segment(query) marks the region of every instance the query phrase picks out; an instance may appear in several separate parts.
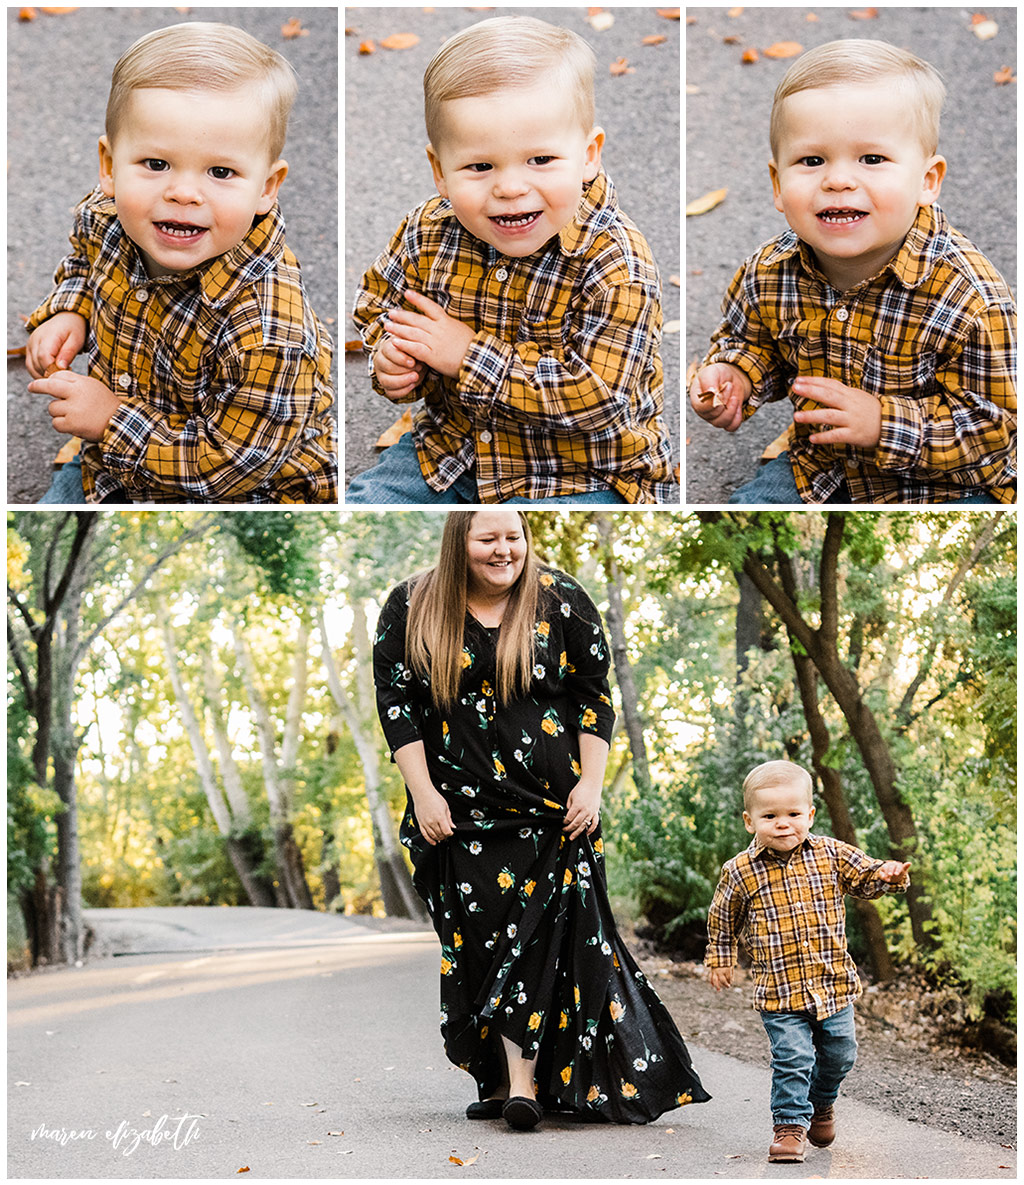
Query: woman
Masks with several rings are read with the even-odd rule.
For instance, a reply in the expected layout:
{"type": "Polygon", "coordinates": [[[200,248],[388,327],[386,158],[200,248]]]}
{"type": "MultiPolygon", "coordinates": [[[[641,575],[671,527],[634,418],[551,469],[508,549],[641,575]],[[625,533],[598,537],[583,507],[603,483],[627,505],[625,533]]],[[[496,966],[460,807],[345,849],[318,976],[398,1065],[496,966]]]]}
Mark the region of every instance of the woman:
{"type": "Polygon", "coordinates": [[[436,568],[393,589],[382,611],[375,640],[374,668],[381,725],[409,792],[401,839],[412,855],[415,886],[427,905],[441,942],[441,1026],[448,1058],[475,1077],[480,1099],[467,1108],[468,1118],[504,1118],[514,1128],[533,1128],[546,1108],[614,1122],[643,1123],[682,1103],[708,1099],[669,1015],[616,933],[605,888],[599,818],[602,784],[613,720],[607,677],[608,651],[596,608],[576,581],[536,562],[525,514],[509,511],[449,512],[436,568]]]}

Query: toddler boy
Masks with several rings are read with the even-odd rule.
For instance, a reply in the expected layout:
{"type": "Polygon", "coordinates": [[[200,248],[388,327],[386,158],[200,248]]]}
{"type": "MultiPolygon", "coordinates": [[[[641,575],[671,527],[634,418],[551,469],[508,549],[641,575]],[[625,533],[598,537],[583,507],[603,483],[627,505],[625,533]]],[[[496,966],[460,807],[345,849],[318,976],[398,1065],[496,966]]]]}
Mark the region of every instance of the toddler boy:
{"type": "Polygon", "coordinates": [[[771,176],[776,205],[792,229],[771,240],[740,266],[723,303],[724,319],[690,388],[691,406],[709,423],[732,432],[763,403],[790,397],[795,407],[792,446],[729,499],[737,503],[987,503],[1015,501],[1015,315],[1012,294],[992,264],[948,222],[936,204],[947,163],[937,152],[939,115],[945,89],[936,71],[917,57],[882,42],[848,39],[811,49],[786,73],[775,94],[771,117],[771,176]]]}
{"type": "Polygon", "coordinates": [[[307,301],[296,258],[287,247],[277,194],[289,168],[280,157],[296,85],[290,65],[278,54],[237,28],[199,21],[166,28],[142,37],[118,60],[112,78],[104,135],[99,139],[100,184],[77,208],[70,255],[59,266],[51,296],[29,317],[28,369],[35,379],[28,390],[50,396],[49,412],[58,431],[84,438],[81,463],[61,469],[43,502],[337,502],[337,465],[331,416],[330,339],[307,301]],[[88,352],[88,377],[65,369],[84,347],[88,352]]]}
{"type": "Polygon", "coordinates": [[[803,1161],[808,1137],[815,1146],[828,1146],[835,1137],[833,1103],[856,1055],[853,1002],[862,992],[856,969],[846,947],[843,893],[871,899],[888,892],[907,890],[910,864],[875,860],[850,844],[809,832],[815,815],[810,774],[800,766],[786,761],[771,761],[755,767],[744,780],[744,825],[754,838],[746,850],[725,863],[709,912],[706,962],[711,985],[717,990],[730,986],[741,935],[750,954],[755,987],[753,1001],[770,1039],[772,1058],[771,1106],[774,1128],[769,1161],[803,1161]]]}
{"type": "Polygon", "coordinates": [[[361,282],[352,315],[369,351],[374,390],[395,402],[425,401],[412,433],[385,451],[377,466],[354,478],[345,503],[656,502],[676,499],[662,419],[661,296],[657,271],[644,237],[618,208],[613,184],[600,166],[604,131],[594,125],[593,52],[576,34],[532,18],[503,16],[476,23],[445,42],[428,67],[424,79],[428,153],[438,194],[411,212],[361,282]]]}

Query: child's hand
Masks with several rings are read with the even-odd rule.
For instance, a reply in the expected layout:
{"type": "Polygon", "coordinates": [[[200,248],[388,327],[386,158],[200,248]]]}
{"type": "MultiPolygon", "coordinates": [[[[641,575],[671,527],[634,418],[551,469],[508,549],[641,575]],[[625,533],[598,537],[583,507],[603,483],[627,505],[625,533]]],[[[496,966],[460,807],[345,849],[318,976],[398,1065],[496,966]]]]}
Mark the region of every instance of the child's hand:
{"type": "Polygon", "coordinates": [[[910,867],[909,862],[905,863],[901,863],[897,861],[885,861],[876,873],[877,877],[889,883],[898,883],[903,880],[904,876],[909,873],[910,867]]]}
{"type": "Polygon", "coordinates": [[[54,428],[59,432],[80,437],[89,441],[99,441],[122,401],[106,386],[98,380],[69,371],[61,371],[48,378],[34,380],[28,387],[29,392],[49,395],[52,400],[47,409],[51,416],[54,428]]]}
{"type": "Polygon", "coordinates": [[[733,967],[718,967],[709,969],[709,981],[711,985],[716,991],[720,991],[724,988],[732,987],[733,967]]]}
{"type": "Polygon", "coordinates": [[[814,444],[843,444],[872,448],[878,445],[881,431],[881,404],[878,398],[864,391],[846,386],[838,381],[822,377],[803,376],[797,378],[792,385],[792,393],[802,399],[810,399],[824,406],[819,410],[801,410],[794,413],[795,422],[831,426],[827,430],[813,433],[807,438],[814,444]]]}
{"type": "Polygon", "coordinates": [[[391,311],[385,325],[400,350],[445,376],[453,378],[458,376],[466,353],[475,335],[474,329],[450,316],[439,304],[421,294],[407,289],[403,296],[421,312],[411,312],[398,308],[391,311]]]}
{"type": "Polygon", "coordinates": [[[425,366],[408,355],[391,339],[385,339],[375,353],[373,361],[374,371],[380,386],[388,398],[394,400],[402,400],[410,394],[422,380],[425,370],[425,366]]]}
{"type": "Polygon", "coordinates": [[[742,421],[743,407],[752,390],[752,383],[748,376],[736,366],[724,363],[713,363],[698,370],[691,385],[689,395],[691,406],[700,417],[714,426],[734,433],[742,421]],[[715,398],[700,398],[701,394],[710,391],[716,391],[721,401],[717,407],[715,398]]]}
{"type": "Polygon", "coordinates": [[[49,367],[55,364],[61,369],[69,367],[73,359],[82,349],[86,340],[87,324],[86,319],[77,313],[65,311],[55,314],[36,328],[29,337],[26,350],[26,367],[34,379],[41,379],[49,367]]]}

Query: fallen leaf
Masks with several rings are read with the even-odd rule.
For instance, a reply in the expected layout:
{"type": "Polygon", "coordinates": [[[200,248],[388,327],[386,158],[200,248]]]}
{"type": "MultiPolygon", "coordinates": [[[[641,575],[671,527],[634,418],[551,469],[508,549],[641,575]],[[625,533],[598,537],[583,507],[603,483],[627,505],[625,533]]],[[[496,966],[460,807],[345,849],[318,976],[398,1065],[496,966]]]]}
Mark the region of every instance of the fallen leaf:
{"type": "Polygon", "coordinates": [[[387,429],[380,436],[373,446],[378,449],[384,449],[395,443],[407,432],[411,432],[413,427],[411,410],[407,410],[387,429]]]}
{"type": "Polygon", "coordinates": [[[77,7],[41,7],[40,11],[49,15],[62,15],[71,13],[78,10],[77,7]]]}
{"type": "Polygon", "coordinates": [[[726,401],[722,395],[720,389],[716,386],[697,392],[695,397],[702,402],[706,402],[711,401],[713,407],[720,407],[725,405],[726,401]]]}
{"type": "Polygon", "coordinates": [[[475,1163],[479,1159],[478,1155],[468,1158],[464,1160],[452,1154],[449,1158],[450,1162],[459,1166],[469,1166],[475,1163]]]}
{"type": "Polygon", "coordinates": [[[310,1140],[312,1141],[307,1141],[307,1145],[312,1146],[319,1146],[321,1143],[321,1141],[315,1140],[310,1140]]]}
{"type": "Polygon", "coordinates": [[[673,20],[680,20],[680,8],[659,8],[655,10],[658,15],[666,19],[673,20]]]}
{"type": "Polygon", "coordinates": [[[988,40],[994,38],[998,32],[998,25],[995,21],[989,20],[985,20],[972,26],[972,30],[976,37],[981,40],[988,40]]]}
{"type": "Polygon", "coordinates": [[[989,19],[985,14],[979,13],[972,13],[970,20],[970,25],[977,25],[989,19]]]}
{"type": "Polygon", "coordinates": [[[724,200],[728,191],[726,187],[709,192],[687,204],[685,211],[686,216],[691,216],[703,214],[714,208],[724,200]]]}
{"type": "Polygon", "coordinates": [[[727,16],[730,18],[735,18],[741,16],[744,10],[744,6],[737,6],[730,8],[727,12],[727,16]]]}
{"type": "Polygon", "coordinates": [[[700,89],[699,86],[692,84],[686,84],[685,93],[691,95],[700,93],[700,89]]]}
{"type": "Polygon", "coordinates": [[[50,377],[54,374],[59,373],[63,368],[56,362],[54,362],[45,368],[43,377],[46,378],[50,377]]]}
{"type": "Polygon", "coordinates": [[[722,38],[724,44],[728,45],[739,44],[741,40],[739,36],[735,35],[727,35],[722,38]]]}
{"type": "Polygon", "coordinates": [[[7,348],[7,356],[8,360],[25,357],[27,352],[27,346],[7,348]]]}
{"type": "Polygon", "coordinates": [[[19,10],[18,17],[19,21],[27,22],[36,19],[37,14],[35,9],[31,7],[24,7],[19,10]]]}
{"type": "Polygon", "coordinates": [[[663,328],[663,334],[674,334],[680,332],[681,328],[681,320],[671,320],[664,323],[663,328]]]}
{"type": "Polygon", "coordinates": [[[281,28],[281,34],[286,39],[294,39],[300,37],[309,35],[309,30],[302,27],[300,18],[294,17],[288,20],[281,28]]]}
{"type": "Polygon", "coordinates": [[[646,1159],[660,1159],[662,1158],[661,1154],[648,1154],[646,1159]]]}
{"type": "Polygon", "coordinates": [[[360,339],[353,340],[345,341],[345,353],[354,353],[362,351],[364,347],[364,342],[360,339]]]}
{"type": "Polygon", "coordinates": [[[395,50],[410,48],[418,44],[420,40],[419,36],[413,33],[396,33],[381,40],[380,44],[383,48],[395,50]]]}
{"type": "Polygon", "coordinates": [[[238,1173],[246,1173],[252,1170],[250,1170],[249,1166],[244,1166],[235,1171],[238,1173]]]}
{"type": "Polygon", "coordinates": [[[600,10],[592,16],[588,17],[588,22],[594,30],[599,32],[608,30],[613,26],[615,19],[613,14],[604,10],[600,10]]]}
{"type": "Polygon", "coordinates": [[[800,43],[793,41],[784,41],[774,43],[763,50],[765,56],[776,59],[783,59],[793,57],[803,52],[803,47],[800,43]]]}
{"type": "Polygon", "coordinates": [[[679,287],[681,286],[681,277],[675,274],[669,275],[669,283],[674,286],[679,287]]]}
{"type": "Polygon", "coordinates": [[[749,48],[742,53],[741,62],[748,64],[756,63],[759,59],[758,51],[754,48],[749,48]]]}
{"type": "Polygon", "coordinates": [[[1012,68],[1008,66],[1004,66],[1000,70],[995,72],[993,76],[994,82],[999,85],[1017,81],[1012,68]]]}
{"type": "Polygon", "coordinates": [[[805,19],[808,22],[816,22],[820,20],[819,16],[815,13],[811,12],[811,13],[806,14],[805,19]]]}
{"type": "Polygon", "coordinates": [[[868,20],[878,18],[878,8],[865,8],[867,9],[851,10],[849,13],[850,18],[854,20],[868,20]]]}
{"type": "Polygon", "coordinates": [[[318,1103],[314,1101],[314,1102],[305,1103],[299,1104],[305,1107],[314,1107],[318,1106],[318,1103]]]}
{"type": "Polygon", "coordinates": [[[361,55],[369,55],[375,52],[376,46],[372,40],[370,40],[361,42],[358,49],[358,53],[361,55]]]}
{"type": "Polygon", "coordinates": [[[328,1130],[327,1135],[333,1137],[338,1136],[342,1136],[345,1134],[344,1131],[333,1132],[328,1130]]]}
{"type": "Polygon", "coordinates": [[[620,57],[610,64],[609,71],[613,76],[620,76],[626,74],[635,72],[634,68],[628,66],[628,61],[625,57],[620,57]]]}
{"type": "Polygon", "coordinates": [[[667,41],[667,37],[665,35],[655,34],[643,36],[641,44],[646,45],[654,45],[661,44],[667,41]]]}

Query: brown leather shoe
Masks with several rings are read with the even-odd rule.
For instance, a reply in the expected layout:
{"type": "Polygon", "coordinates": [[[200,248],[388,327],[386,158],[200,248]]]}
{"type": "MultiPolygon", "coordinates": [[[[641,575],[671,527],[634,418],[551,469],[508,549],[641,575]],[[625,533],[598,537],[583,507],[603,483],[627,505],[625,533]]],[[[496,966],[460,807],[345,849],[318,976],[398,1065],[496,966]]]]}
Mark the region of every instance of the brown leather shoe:
{"type": "Polygon", "coordinates": [[[835,1138],[834,1106],[831,1104],[819,1106],[815,1106],[807,1136],[810,1143],[817,1147],[825,1147],[831,1144],[835,1138]]]}
{"type": "Polygon", "coordinates": [[[769,1162],[804,1162],[806,1149],[806,1131],[802,1126],[791,1124],[775,1124],[774,1129],[774,1142],[770,1145],[768,1158],[769,1162]]]}

